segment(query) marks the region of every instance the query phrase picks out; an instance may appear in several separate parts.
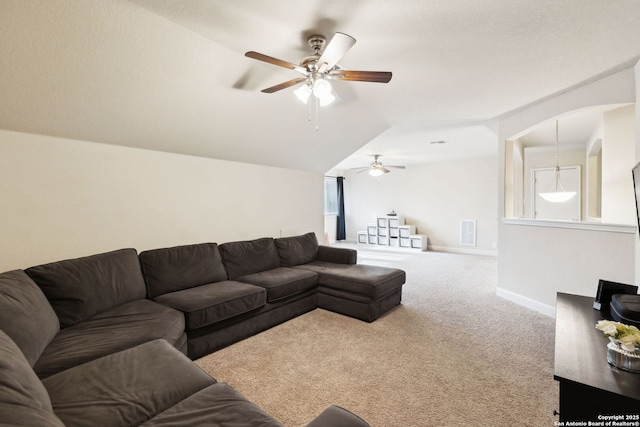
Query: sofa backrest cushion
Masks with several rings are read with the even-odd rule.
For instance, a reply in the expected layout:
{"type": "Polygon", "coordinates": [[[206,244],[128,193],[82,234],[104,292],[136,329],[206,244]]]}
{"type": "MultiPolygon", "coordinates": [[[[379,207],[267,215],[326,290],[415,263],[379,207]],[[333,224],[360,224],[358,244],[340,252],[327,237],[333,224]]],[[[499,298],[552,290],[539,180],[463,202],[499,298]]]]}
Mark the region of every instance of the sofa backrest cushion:
{"type": "Polygon", "coordinates": [[[60,329],[59,321],[54,311],[41,290],[22,270],[14,270],[0,274],[0,329],[7,333],[22,351],[31,366],[34,366],[44,349],[53,339],[60,329]]]}
{"type": "Polygon", "coordinates": [[[291,237],[279,238],[275,239],[275,243],[279,254],[281,265],[287,267],[295,266],[308,263],[316,259],[318,248],[318,241],[315,233],[311,232],[303,235],[291,237]]]}
{"type": "Polygon", "coordinates": [[[163,294],[206,284],[227,280],[227,274],[217,244],[213,243],[204,243],[143,251],[139,256],[142,270],[147,286],[147,292],[150,299],[163,294]]]}
{"type": "Polygon", "coordinates": [[[4,332],[0,329],[0,414],[2,414],[1,425],[46,426],[65,427],[53,411],[51,401],[46,389],[15,342],[4,332]]]}
{"type": "Polygon", "coordinates": [[[90,318],[99,313],[128,302],[145,298],[146,291],[136,249],[122,249],[114,251],[75,259],[60,261],[30,268],[25,271],[34,280],[43,291],[60,320],[60,326],[64,328],[90,318]]]}
{"type": "Polygon", "coordinates": [[[220,245],[220,250],[227,273],[230,280],[246,275],[274,269],[280,266],[278,253],[273,238],[261,238],[249,241],[228,242],[220,245]]]}

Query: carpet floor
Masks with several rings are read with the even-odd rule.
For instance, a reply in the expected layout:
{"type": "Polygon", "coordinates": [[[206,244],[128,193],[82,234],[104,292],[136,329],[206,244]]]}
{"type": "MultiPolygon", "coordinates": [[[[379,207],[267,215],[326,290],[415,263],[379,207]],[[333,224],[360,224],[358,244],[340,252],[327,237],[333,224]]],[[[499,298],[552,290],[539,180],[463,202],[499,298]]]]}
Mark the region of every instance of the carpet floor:
{"type": "Polygon", "coordinates": [[[288,427],[304,426],[327,406],[334,404],[345,407],[368,421],[372,427],[483,426],[552,426],[554,422],[553,410],[558,408],[558,385],[553,379],[554,339],[555,320],[496,296],[496,257],[434,252],[418,252],[381,250],[374,247],[338,244],[358,249],[358,263],[396,267],[406,270],[407,281],[403,288],[402,304],[371,324],[320,309],[313,311],[198,360],[200,366],[219,381],[228,383],[288,427]]]}

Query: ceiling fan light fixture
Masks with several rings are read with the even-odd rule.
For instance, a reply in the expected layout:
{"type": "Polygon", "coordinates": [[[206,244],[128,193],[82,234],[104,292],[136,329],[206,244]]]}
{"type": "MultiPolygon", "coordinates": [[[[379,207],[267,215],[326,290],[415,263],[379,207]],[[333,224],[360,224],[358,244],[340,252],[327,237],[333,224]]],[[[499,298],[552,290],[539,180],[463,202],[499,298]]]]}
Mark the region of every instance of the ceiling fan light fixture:
{"type": "Polygon", "coordinates": [[[369,174],[372,176],[379,176],[385,173],[385,172],[383,169],[379,168],[372,168],[371,170],[370,168],[369,174]]]}
{"type": "Polygon", "coordinates": [[[310,84],[305,84],[293,91],[295,96],[306,105],[309,101],[311,95],[315,96],[318,99],[320,106],[326,106],[332,103],[336,100],[336,96],[332,92],[331,84],[325,80],[318,79],[312,87],[310,84]]]}
{"type": "Polygon", "coordinates": [[[314,83],[313,88],[313,92],[316,97],[321,98],[326,95],[331,93],[332,88],[330,83],[327,80],[323,79],[317,79],[314,83]]]}
{"type": "Polygon", "coordinates": [[[320,106],[325,106],[329,105],[334,102],[336,98],[332,93],[329,93],[318,99],[319,100],[320,106]]]}
{"type": "Polygon", "coordinates": [[[305,104],[307,104],[310,97],[312,93],[312,89],[311,88],[308,84],[304,84],[294,91],[295,96],[302,102],[305,104]]]}
{"type": "Polygon", "coordinates": [[[331,104],[335,100],[335,96],[332,93],[332,86],[326,79],[320,78],[315,81],[313,85],[313,92],[314,96],[318,98],[321,106],[325,106],[331,104]]]}

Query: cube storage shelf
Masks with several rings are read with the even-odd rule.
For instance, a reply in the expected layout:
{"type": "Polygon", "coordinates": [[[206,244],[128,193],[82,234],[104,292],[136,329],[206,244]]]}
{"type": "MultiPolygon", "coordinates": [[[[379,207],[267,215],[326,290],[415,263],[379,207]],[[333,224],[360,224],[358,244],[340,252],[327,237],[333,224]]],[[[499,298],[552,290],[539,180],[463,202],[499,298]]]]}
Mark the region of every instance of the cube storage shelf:
{"type": "Polygon", "coordinates": [[[366,231],[361,231],[357,232],[357,244],[368,244],[413,249],[417,249],[423,251],[427,251],[427,235],[417,234],[415,225],[408,225],[404,223],[404,218],[400,216],[386,215],[376,217],[376,224],[369,224],[366,231]]]}

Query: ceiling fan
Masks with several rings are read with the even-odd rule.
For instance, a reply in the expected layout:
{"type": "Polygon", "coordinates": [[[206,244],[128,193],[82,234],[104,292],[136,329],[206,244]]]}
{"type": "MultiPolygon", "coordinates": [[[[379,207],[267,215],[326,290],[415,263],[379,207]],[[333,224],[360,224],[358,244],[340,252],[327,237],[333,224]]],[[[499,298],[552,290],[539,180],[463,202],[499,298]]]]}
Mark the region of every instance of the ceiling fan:
{"type": "Polygon", "coordinates": [[[308,44],[313,50],[313,54],[303,59],[298,65],[253,51],[246,52],[244,56],[299,72],[302,76],[262,90],[263,93],[273,93],[289,87],[304,83],[296,92],[297,97],[306,102],[312,94],[319,100],[321,105],[326,105],[335,99],[331,93],[331,86],[327,80],[340,80],[385,83],[389,82],[392,76],[392,72],[344,70],[337,63],[355,43],[356,39],[346,34],[337,31],[327,45],[325,36],[319,35],[308,36],[308,44]]]}
{"type": "Polygon", "coordinates": [[[405,169],[405,166],[395,166],[389,165],[385,166],[378,160],[381,155],[374,155],[374,161],[367,167],[352,168],[352,170],[360,170],[356,174],[362,173],[369,170],[369,174],[373,176],[379,176],[386,173],[388,173],[391,171],[387,168],[405,169]]]}

